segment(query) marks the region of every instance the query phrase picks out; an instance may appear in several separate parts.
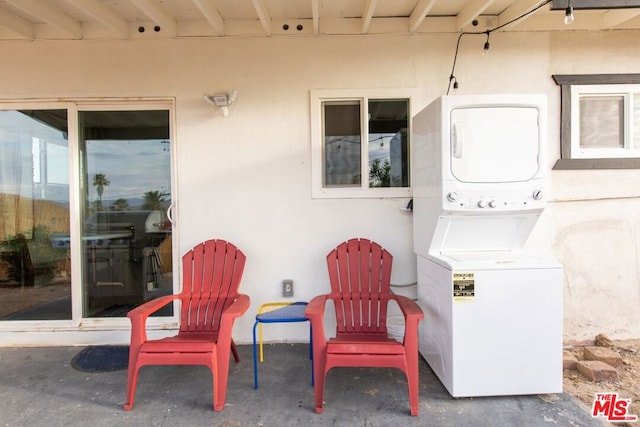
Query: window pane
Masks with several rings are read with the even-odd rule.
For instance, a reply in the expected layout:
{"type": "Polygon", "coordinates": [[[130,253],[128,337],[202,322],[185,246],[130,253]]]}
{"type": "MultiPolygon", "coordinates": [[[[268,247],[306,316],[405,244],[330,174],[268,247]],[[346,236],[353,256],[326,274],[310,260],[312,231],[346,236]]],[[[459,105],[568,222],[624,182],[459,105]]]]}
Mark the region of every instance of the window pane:
{"type": "Polygon", "coordinates": [[[624,148],[624,100],[623,96],[581,96],[580,101],[580,146],[583,148],[624,148]]]}
{"type": "Polygon", "coordinates": [[[408,127],[409,105],[408,100],[370,100],[368,104],[369,112],[369,123],[368,127],[369,137],[369,187],[408,187],[409,166],[408,161],[408,127]]]}
{"type": "Polygon", "coordinates": [[[634,104],[633,113],[633,146],[634,149],[640,149],[640,93],[633,94],[633,106],[634,104]]]}
{"type": "MultiPolygon", "coordinates": [[[[146,301],[172,292],[171,239],[171,226],[166,217],[166,211],[171,202],[169,123],[169,111],[80,111],[79,118],[81,139],[82,176],[85,192],[83,196],[83,249],[84,275],[83,290],[84,302],[83,317],[123,317],[132,308],[146,301]]],[[[172,315],[172,309],[170,305],[161,310],[160,315],[172,315]]]]}
{"type": "Polygon", "coordinates": [[[0,111],[0,320],[54,320],[71,319],[71,260],[69,254],[69,210],[67,116],[66,110],[25,110],[21,111],[0,111]]]}
{"type": "Polygon", "coordinates": [[[361,110],[359,101],[349,101],[337,102],[332,101],[323,103],[324,155],[324,167],[323,180],[326,187],[338,186],[342,187],[349,186],[360,186],[361,182],[361,128],[360,124],[361,110]]]}

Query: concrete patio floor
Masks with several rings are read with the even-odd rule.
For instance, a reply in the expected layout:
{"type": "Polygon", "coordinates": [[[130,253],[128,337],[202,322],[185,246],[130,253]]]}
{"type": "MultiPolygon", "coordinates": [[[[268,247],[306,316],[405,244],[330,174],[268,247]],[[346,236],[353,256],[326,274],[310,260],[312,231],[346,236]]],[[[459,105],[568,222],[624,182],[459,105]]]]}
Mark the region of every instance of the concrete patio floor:
{"type": "Polygon", "coordinates": [[[141,369],[134,408],[129,413],[123,410],[127,377],[127,370],[104,373],[90,373],[78,371],[71,366],[71,359],[84,347],[28,348],[0,348],[0,426],[11,426],[297,426],[301,425],[336,426],[550,426],[602,426],[607,424],[590,416],[588,408],[568,394],[452,399],[424,361],[420,359],[420,416],[409,416],[408,397],[404,375],[395,369],[335,368],[327,377],[324,414],[315,414],[314,409],[308,346],[304,344],[265,345],[265,360],[259,367],[259,389],[254,389],[252,351],[251,345],[239,345],[240,364],[231,363],[225,409],[221,412],[213,412],[211,376],[207,368],[196,366],[145,367],[141,369]]]}

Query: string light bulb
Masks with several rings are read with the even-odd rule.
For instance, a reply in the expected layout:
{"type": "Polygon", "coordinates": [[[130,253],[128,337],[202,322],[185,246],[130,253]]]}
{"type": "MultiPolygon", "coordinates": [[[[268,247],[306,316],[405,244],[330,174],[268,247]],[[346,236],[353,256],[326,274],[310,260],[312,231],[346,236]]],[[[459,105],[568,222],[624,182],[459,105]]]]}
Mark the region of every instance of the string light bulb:
{"type": "Polygon", "coordinates": [[[574,21],[573,7],[571,4],[571,0],[569,0],[568,3],[565,13],[564,23],[565,25],[569,25],[573,23],[574,21]]]}
{"type": "Polygon", "coordinates": [[[451,76],[450,74],[449,85],[447,92],[447,96],[448,95],[452,87],[454,92],[455,93],[458,88],[458,83],[456,77],[452,74],[451,76]]]}
{"type": "Polygon", "coordinates": [[[490,35],[490,31],[488,29],[486,32],[487,37],[485,42],[484,45],[483,51],[483,55],[485,55],[489,52],[490,46],[489,39],[490,35]]]}

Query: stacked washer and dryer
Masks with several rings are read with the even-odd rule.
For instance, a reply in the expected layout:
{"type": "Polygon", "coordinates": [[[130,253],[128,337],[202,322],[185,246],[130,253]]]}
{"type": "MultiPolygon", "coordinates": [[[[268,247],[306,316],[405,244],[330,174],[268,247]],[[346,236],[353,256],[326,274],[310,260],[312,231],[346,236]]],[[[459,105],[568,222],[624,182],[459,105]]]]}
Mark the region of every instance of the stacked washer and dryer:
{"type": "Polygon", "coordinates": [[[546,205],[546,98],[541,95],[481,95],[475,96],[442,96],[412,118],[414,250],[417,256],[418,281],[417,290],[418,303],[426,314],[419,331],[420,352],[451,395],[457,397],[553,393],[562,392],[562,267],[554,258],[525,253],[524,246],[546,205]]]}

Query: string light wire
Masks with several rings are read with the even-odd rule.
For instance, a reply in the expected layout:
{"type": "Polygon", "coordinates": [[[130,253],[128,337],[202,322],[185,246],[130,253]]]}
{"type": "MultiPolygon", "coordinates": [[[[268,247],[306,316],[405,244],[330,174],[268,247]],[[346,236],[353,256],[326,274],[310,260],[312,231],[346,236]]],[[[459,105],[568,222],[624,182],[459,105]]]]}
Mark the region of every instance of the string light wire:
{"type": "Polygon", "coordinates": [[[511,24],[535,12],[544,6],[552,2],[552,0],[546,0],[541,3],[529,11],[507,22],[488,30],[473,32],[463,32],[459,33],[456,45],[453,62],[450,75],[448,87],[446,93],[448,96],[453,85],[454,90],[458,88],[458,81],[454,74],[458,56],[460,44],[463,36],[468,35],[486,35],[487,38],[484,47],[485,53],[489,48],[489,37],[491,33],[511,24]]]}

